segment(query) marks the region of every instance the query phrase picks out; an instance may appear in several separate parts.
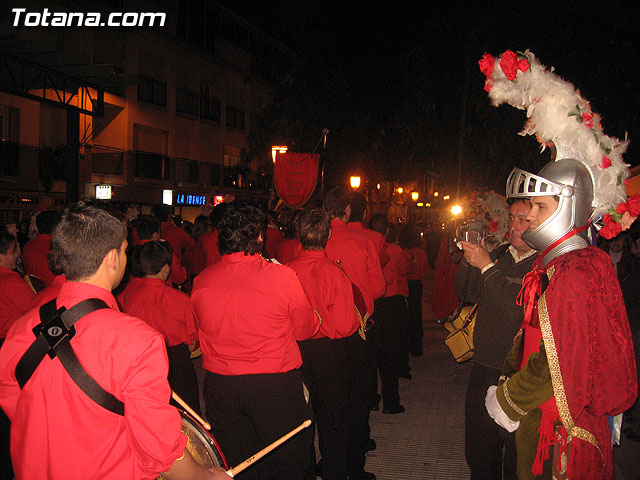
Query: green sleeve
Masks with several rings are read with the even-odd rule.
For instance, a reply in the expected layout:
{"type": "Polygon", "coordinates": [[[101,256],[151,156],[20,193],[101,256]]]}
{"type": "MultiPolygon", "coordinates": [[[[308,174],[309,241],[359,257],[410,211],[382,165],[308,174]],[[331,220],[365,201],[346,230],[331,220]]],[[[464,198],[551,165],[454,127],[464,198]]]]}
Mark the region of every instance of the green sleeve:
{"type": "Polygon", "coordinates": [[[539,351],[531,354],[526,364],[497,388],[497,400],[504,411],[513,422],[518,420],[553,396],[553,388],[543,340],[540,341],[539,351]]]}

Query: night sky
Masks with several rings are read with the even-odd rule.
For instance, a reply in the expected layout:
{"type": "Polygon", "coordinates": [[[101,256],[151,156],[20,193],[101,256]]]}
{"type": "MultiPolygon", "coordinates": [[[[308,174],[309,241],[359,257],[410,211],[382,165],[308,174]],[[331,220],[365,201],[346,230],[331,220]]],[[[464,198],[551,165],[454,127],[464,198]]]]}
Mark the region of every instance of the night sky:
{"type": "MultiPolygon", "coordinates": [[[[592,1],[480,2],[458,1],[412,2],[315,1],[295,2],[280,0],[264,2],[223,0],[224,4],[237,11],[289,45],[307,60],[330,66],[330,71],[344,81],[340,86],[348,89],[348,101],[342,107],[363,110],[377,118],[377,124],[383,127],[393,115],[403,115],[408,105],[420,98],[436,113],[441,141],[449,152],[448,158],[440,152],[430,165],[447,175],[447,166],[441,162],[453,162],[460,147],[462,100],[467,97],[463,169],[477,186],[502,189],[508,172],[522,154],[538,156],[538,145],[535,140],[516,136],[525,123],[525,114],[510,107],[491,108],[483,86],[484,78],[476,63],[485,51],[497,56],[508,49],[515,51],[529,49],[548,67],[553,66],[560,76],[573,83],[590,102],[593,110],[601,115],[605,133],[622,139],[627,131],[631,142],[624,160],[633,166],[640,164],[640,133],[638,84],[639,36],[632,33],[640,22],[640,7],[636,4],[631,7],[592,1]],[[484,150],[476,147],[484,138],[491,142],[491,153],[502,158],[500,172],[487,168],[486,159],[474,157],[472,152],[484,150]],[[501,138],[507,138],[508,150],[501,152],[501,138]]],[[[540,155],[536,164],[519,165],[538,170],[549,158],[540,155]]]]}

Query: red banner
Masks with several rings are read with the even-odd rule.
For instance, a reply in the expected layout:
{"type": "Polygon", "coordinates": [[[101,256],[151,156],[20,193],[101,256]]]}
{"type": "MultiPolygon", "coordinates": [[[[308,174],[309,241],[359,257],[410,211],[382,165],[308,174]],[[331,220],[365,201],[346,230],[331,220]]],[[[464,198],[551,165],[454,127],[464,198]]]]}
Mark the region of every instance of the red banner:
{"type": "Polygon", "coordinates": [[[286,205],[291,208],[298,208],[305,204],[312,194],[315,188],[317,181],[319,158],[319,154],[301,153],[288,153],[277,153],[274,169],[274,182],[277,193],[286,205]]]}

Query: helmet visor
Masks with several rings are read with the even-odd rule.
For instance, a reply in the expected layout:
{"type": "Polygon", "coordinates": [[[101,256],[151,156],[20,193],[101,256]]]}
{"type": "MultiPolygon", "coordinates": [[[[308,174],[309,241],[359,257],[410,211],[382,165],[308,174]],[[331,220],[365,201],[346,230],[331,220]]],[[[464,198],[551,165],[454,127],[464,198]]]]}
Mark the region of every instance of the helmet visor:
{"type": "Polygon", "coordinates": [[[535,196],[545,196],[549,195],[554,196],[561,195],[563,185],[551,181],[537,175],[532,174],[518,168],[513,168],[507,180],[506,193],[507,198],[519,198],[535,196]]]}

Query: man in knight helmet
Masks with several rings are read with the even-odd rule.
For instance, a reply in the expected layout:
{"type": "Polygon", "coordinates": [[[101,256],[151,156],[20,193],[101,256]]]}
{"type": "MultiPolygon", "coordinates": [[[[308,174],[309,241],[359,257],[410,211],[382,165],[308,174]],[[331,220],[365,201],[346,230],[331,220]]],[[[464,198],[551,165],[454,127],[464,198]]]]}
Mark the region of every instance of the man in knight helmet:
{"type": "Polygon", "coordinates": [[[603,134],[595,115],[573,86],[542,66],[529,50],[518,56],[507,50],[498,60],[486,54],[480,64],[488,79],[485,86],[495,104],[506,102],[528,111],[529,121],[524,133],[536,133],[543,143],[553,143],[557,157],[536,175],[514,168],[507,182],[507,198],[529,198],[531,208],[527,216],[530,228],[522,234],[522,239],[539,253],[532,270],[525,276],[518,300],[525,310],[523,324],[506,359],[498,385],[488,388],[485,406],[490,416],[505,429],[516,432],[519,479],[613,479],[612,438],[619,437],[620,414],[632,405],[637,395],[637,377],[630,331],[619,283],[610,260],[604,252],[590,245],[590,226],[602,221],[628,223],[638,212],[629,210],[629,205],[619,199],[625,199],[623,181],[627,170],[620,157],[626,145],[603,134]],[[571,112],[562,111],[562,105],[574,105],[583,121],[576,122],[571,112]],[[601,218],[605,211],[617,211],[616,217],[601,218]],[[625,210],[629,214],[623,219],[620,212],[625,210]]]}

